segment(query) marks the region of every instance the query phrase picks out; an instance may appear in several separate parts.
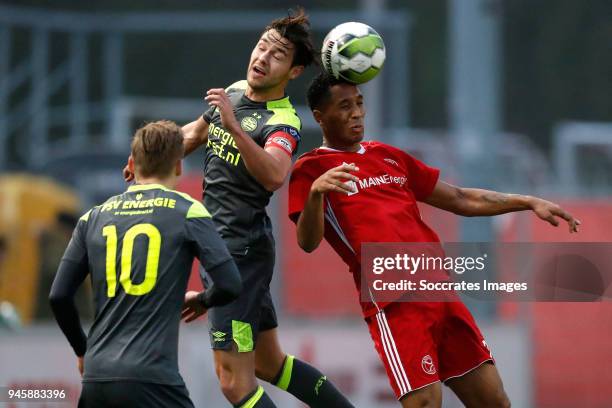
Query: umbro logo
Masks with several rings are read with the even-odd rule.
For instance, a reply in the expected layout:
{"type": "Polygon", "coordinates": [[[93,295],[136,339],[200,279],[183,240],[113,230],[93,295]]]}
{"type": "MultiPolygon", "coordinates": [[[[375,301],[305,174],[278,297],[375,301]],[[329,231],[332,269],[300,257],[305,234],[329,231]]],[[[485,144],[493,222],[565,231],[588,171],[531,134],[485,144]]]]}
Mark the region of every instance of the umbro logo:
{"type": "Polygon", "coordinates": [[[212,335],[214,338],[214,342],[221,342],[225,340],[226,333],[219,331],[215,331],[217,332],[213,332],[212,335]]]}
{"type": "Polygon", "coordinates": [[[394,160],[390,158],[385,158],[384,161],[394,165],[398,167],[399,167],[399,164],[394,160]]]}

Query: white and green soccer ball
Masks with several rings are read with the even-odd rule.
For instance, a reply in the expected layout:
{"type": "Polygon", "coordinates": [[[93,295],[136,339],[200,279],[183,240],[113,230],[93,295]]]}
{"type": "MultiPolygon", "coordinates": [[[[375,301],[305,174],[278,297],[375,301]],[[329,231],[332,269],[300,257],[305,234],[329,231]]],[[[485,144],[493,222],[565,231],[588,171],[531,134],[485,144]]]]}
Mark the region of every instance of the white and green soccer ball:
{"type": "Polygon", "coordinates": [[[337,26],[328,33],[323,42],[321,54],[324,69],[336,78],[345,80],[355,84],[362,84],[374,78],[382,69],[385,59],[385,47],[382,37],[372,28],[365,24],[357,22],[347,22],[337,26]]]}

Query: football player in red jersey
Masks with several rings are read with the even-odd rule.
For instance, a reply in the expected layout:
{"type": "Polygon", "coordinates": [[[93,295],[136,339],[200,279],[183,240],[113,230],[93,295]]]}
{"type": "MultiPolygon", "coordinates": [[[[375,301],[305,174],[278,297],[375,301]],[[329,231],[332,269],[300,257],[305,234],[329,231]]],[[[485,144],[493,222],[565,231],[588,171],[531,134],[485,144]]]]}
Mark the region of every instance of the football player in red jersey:
{"type": "MultiPolygon", "coordinates": [[[[491,216],[516,211],[531,210],[540,218],[555,226],[563,219],[568,223],[570,232],[577,232],[580,222],[556,204],[536,197],[454,186],[439,179],[439,170],[425,164],[399,149],[379,142],[363,141],[365,111],[363,98],[357,86],[321,74],[313,80],[308,92],[308,103],[323,132],[323,146],[300,157],[291,175],[289,199],[289,216],[297,225],[297,237],[300,247],[307,252],[315,250],[324,237],[349,266],[359,290],[361,246],[362,242],[440,242],[438,236],[421,218],[416,202],[420,201],[462,216],[491,216]]],[[[510,403],[488,347],[470,312],[461,302],[378,302],[372,299],[360,302],[376,349],[386,369],[392,388],[403,407],[441,407],[441,381],[449,386],[467,407],[509,407],[510,403]]]]}

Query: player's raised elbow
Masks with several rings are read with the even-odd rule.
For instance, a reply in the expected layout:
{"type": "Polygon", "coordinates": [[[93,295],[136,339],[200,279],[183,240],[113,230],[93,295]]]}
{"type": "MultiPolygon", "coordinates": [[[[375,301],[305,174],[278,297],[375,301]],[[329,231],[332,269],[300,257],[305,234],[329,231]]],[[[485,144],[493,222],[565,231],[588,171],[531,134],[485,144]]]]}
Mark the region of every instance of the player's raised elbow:
{"type": "Polygon", "coordinates": [[[52,310],[54,310],[70,302],[71,298],[68,294],[60,292],[60,291],[52,289],[50,293],[49,292],[48,300],[52,310]]]}
{"type": "Polygon", "coordinates": [[[306,252],[310,253],[317,249],[323,238],[324,232],[323,222],[315,220],[305,215],[309,212],[307,211],[301,213],[297,221],[297,225],[296,234],[299,247],[306,252]]]}
{"type": "Polygon", "coordinates": [[[319,245],[321,240],[305,239],[301,239],[298,235],[298,244],[302,250],[308,253],[310,253],[317,249],[319,245]]]}

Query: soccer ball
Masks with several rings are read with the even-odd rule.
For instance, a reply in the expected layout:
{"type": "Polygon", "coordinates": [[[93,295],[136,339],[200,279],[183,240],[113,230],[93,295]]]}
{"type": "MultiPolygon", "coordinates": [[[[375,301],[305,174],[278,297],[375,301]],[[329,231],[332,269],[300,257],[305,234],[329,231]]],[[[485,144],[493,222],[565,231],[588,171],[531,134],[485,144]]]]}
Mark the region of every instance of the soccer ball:
{"type": "Polygon", "coordinates": [[[362,84],[374,78],[381,70],[385,60],[385,47],[382,37],[372,28],[365,24],[357,22],[347,22],[337,26],[328,33],[323,42],[321,53],[322,60],[325,70],[336,78],[345,80],[355,84],[362,84]]]}

